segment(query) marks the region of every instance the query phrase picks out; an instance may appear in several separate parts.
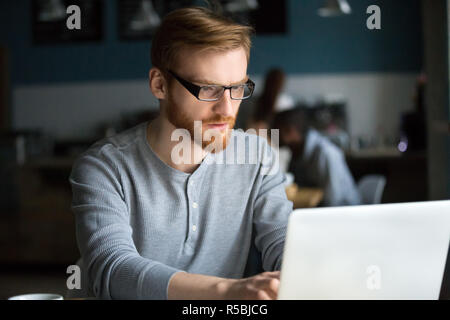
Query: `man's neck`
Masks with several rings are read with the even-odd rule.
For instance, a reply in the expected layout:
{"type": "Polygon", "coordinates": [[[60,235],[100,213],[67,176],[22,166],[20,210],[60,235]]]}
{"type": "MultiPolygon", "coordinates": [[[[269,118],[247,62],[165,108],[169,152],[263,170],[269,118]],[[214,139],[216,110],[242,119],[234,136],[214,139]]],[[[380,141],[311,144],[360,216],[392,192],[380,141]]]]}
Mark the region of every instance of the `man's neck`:
{"type": "Polygon", "coordinates": [[[176,141],[171,141],[171,137],[174,130],[177,129],[166,119],[161,115],[147,125],[147,141],[152,149],[161,160],[174,169],[187,173],[193,173],[198,168],[200,164],[207,155],[202,148],[191,140],[184,148],[190,148],[191,157],[191,161],[184,161],[190,163],[178,163],[172,157],[172,152],[173,148],[182,142],[176,141]]]}

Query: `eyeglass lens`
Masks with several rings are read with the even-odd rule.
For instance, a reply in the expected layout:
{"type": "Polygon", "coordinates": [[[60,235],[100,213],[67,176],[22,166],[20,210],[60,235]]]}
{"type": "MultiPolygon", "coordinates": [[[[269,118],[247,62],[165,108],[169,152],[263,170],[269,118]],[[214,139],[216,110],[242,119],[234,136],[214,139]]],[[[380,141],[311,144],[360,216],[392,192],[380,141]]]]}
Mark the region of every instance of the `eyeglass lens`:
{"type": "MultiPolygon", "coordinates": [[[[205,86],[200,90],[199,95],[199,99],[204,99],[208,100],[217,99],[221,98],[224,92],[224,88],[220,86],[205,86]]],[[[243,84],[245,85],[234,86],[230,89],[231,93],[231,99],[243,99],[247,98],[251,96],[251,89],[248,84],[243,84]]]]}

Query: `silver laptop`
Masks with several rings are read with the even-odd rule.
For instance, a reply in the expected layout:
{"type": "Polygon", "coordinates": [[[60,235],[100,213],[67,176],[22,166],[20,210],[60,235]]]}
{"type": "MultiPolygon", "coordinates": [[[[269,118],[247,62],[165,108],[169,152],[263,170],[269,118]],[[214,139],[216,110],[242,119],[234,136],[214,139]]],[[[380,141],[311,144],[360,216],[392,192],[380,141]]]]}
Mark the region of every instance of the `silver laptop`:
{"type": "Polygon", "coordinates": [[[278,299],[284,300],[297,299],[354,299],[358,300],[373,299],[418,299],[435,300],[439,297],[450,241],[450,201],[435,201],[411,203],[371,205],[347,207],[305,209],[295,210],[290,217],[284,250],[278,299]]]}

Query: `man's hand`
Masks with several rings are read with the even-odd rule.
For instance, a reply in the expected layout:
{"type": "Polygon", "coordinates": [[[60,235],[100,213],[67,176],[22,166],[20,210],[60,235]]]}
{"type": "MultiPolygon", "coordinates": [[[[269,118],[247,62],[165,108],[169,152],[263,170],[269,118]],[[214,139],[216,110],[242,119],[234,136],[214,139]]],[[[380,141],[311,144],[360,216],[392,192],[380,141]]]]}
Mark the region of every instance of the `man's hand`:
{"type": "Polygon", "coordinates": [[[238,280],[233,280],[227,279],[218,285],[219,290],[223,292],[224,299],[231,300],[273,300],[277,299],[278,293],[280,274],[279,270],[274,272],[265,272],[252,277],[238,280]]]}
{"type": "Polygon", "coordinates": [[[241,279],[228,279],[196,274],[191,274],[184,272],[180,272],[175,274],[169,283],[168,294],[168,299],[197,300],[208,300],[212,299],[231,300],[271,300],[277,298],[279,285],[280,274],[279,270],[274,272],[265,272],[252,277],[241,279]]]}

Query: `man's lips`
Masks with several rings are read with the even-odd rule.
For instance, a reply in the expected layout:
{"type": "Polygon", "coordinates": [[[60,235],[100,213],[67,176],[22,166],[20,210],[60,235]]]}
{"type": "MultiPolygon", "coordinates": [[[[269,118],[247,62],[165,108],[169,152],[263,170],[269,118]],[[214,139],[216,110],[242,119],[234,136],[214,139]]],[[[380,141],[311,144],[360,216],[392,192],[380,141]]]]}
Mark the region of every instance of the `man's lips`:
{"type": "Polygon", "coordinates": [[[213,129],[223,130],[227,128],[228,128],[228,123],[215,123],[211,124],[207,124],[208,128],[213,129]]]}

